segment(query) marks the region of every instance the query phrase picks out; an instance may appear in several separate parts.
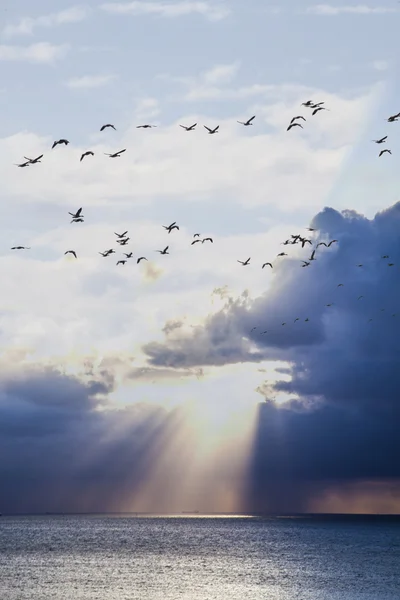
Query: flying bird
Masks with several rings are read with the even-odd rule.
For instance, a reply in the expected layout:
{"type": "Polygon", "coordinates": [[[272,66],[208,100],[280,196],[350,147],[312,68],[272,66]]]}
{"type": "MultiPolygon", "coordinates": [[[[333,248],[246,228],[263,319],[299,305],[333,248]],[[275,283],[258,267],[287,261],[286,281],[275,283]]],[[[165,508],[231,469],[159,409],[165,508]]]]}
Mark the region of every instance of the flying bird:
{"type": "Polygon", "coordinates": [[[213,243],[213,239],[211,237],[207,237],[203,239],[202,242],[203,243],[206,241],[211,241],[209,242],[213,243]]]}
{"type": "Polygon", "coordinates": [[[193,245],[199,242],[201,243],[203,241],[200,239],[196,239],[192,241],[191,244],[192,245],[193,245]]]}
{"type": "Polygon", "coordinates": [[[387,135],[377,140],[371,140],[377,144],[381,144],[385,142],[388,136],[387,135]]]}
{"type": "Polygon", "coordinates": [[[72,250],[69,250],[65,252],[64,255],[70,254],[74,255],[75,258],[77,258],[76,252],[72,250]]]}
{"type": "Polygon", "coordinates": [[[311,257],[307,260],[311,261],[316,260],[315,255],[315,250],[313,250],[311,254],[311,257]]]}
{"type": "Polygon", "coordinates": [[[195,237],[200,237],[200,233],[196,233],[192,236],[195,237]]]}
{"type": "Polygon", "coordinates": [[[249,265],[251,257],[249,257],[246,261],[242,261],[238,260],[237,262],[241,263],[244,267],[245,266],[249,265]]]}
{"type": "Polygon", "coordinates": [[[310,264],[310,262],[304,261],[302,261],[304,264],[300,266],[304,267],[308,267],[310,264]]]}
{"type": "Polygon", "coordinates": [[[176,225],[176,222],[171,223],[169,226],[164,226],[162,227],[168,231],[169,230],[176,225]]]}
{"type": "Polygon", "coordinates": [[[13,247],[12,246],[11,250],[20,250],[31,249],[31,247],[17,246],[13,247]]]}
{"type": "Polygon", "coordinates": [[[293,128],[297,126],[301,128],[303,128],[303,126],[299,123],[293,122],[295,123],[291,123],[287,128],[287,131],[289,131],[293,128]]]}
{"type": "Polygon", "coordinates": [[[139,257],[137,260],[137,264],[139,264],[142,260],[146,260],[147,262],[147,258],[145,257],[139,257]]]}
{"type": "Polygon", "coordinates": [[[294,321],[294,323],[300,320],[298,319],[300,318],[296,318],[294,321]]]}
{"type": "Polygon", "coordinates": [[[61,139],[57,141],[54,141],[53,146],[52,144],[52,149],[53,149],[58,145],[59,145],[63,144],[67,146],[69,143],[69,141],[65,139],[61,139]]]}
{"type": "Polygon", "coordinates": [[[318,112],[323,110],[327,110],[327,109],[321,106],[319,106],[315,108],[314,109],[312,113],[312,117],[313,116],[318,113],[318,112]]]}
{"type": "Polygon", "coordinates": [[[87,156],[94,156],[94,152],[90,151],[87,151],[85,152],[81,155],[80,162],[87,156]]]}
{"type": "Polygon", "coordinates": [[[144,124],[145,125],[140,125],[135,128],[142,128],[146,129],[150,128],[154,128],[158,127],[156,125],[144,124]]]}
{"type": "Polygon", "coordinates": [[[82,207],[78,209],[76,213],[70,213],[72,212],[67,213],[69,214],[74,218],[72,219],[77,219],[83,216],[81,215],[82,211],[82,207]]]}
{"type": "Polygon", "coordinates": [[[290,124],[292,124],[297,120],[301,119],[305,121],[307,120],[303,117],[305,116],[299,115],[299,116],[293,117],[291,120],[290,124]]]}
{"type": "Polygon", "coordinates": [[[286,253],[282,252],[283,253],[279,253],[277,256],[279,257],[284,256],[288,256],[286,253]]]}
{"type": "Polygon", "coordinates": [[[173,229],[175,229],[179,230],[179,226],[174,224],[175,225],[170,226],[168,229],[168,234],[170,234],[173,229]]]}
{"type": "Polygon", "coordinates": [[[400,116],[400,113],[398,113],[398,114],[390,116],[387,120],[389,122],[394,122],[398,120],[400,116]]]}
{"type": "Polygon", "coordinates": [[[127,261],[125,260],[121,260],[117,261],[116,265],[118,266],[120,264],[125,265],[127,261]]]}
{"type": "Polygon", "coordinates": [[[343,287],[344,285],[345,284],[342,283],[338,284],[337,288],[338,287],[343,287]]]}
{"type": "Polygon", "coordinates": [[[194,131],[196,126],[197,126],[197,123],[194,124],[188,127],[183,125],[181,125],[179,126],[187,131],[194,131]]]}
{"type": "Polygon", "coordinates": [[[100,130],[101,132],[105,130],[107,128],[111,128],[115,130],[116,130],[115,126],[111,124],[106,124],[104,125],[100,128],[100,130]]]}
{"type": "Polygon", "coordinates": [[[26,162],[18,164],[16,164],[14,165],[21,168],[25,167],[30,166],[31,162],[29,161],[26,162]]]}
{"type": "Polygon", "coordinates": [[[253,116],[245,122],[237,121],[240,125],[241,124],[245,126],[249,126],[254,124],[251,122],[255,119],[256,115],[253,116]]]}
{"type": "Polygon", "coordinates": [[[361,295],[356,299],[359,300],[363,298],[363,295],[361,295]]]}
{"type": "Polygon", "coordinates": [[[125,232],[121,234],[114,232],[117,237],[121,239],[122,238],[123,238],[127,235],[128,231],[129,230],[125,231],[125,232]]]}
{"type": "Polygon", "coordinates": [[[119,151],[111,154],[107,153],[103,153],[111,158],[121,157],[120,156],[121,154],[127,150],[125,149],[123,149],[119,151]]]}
{"type": "Polygon", "coordinates": [[[43,154],[33,159],[31,159],[25,156],[24,157],[29,163],[30,164],[37,164],[35,163],[41,162],[41,158],[43,158],[43,154]]]}
{"type": "Polygon", "coordinates": [[[301,104],[301,106],[311,107],[313,104],[312,100],[308,100],[308,101],[301,104]]]}
{"type": "Polygon", "coordinates": [[[166,255],[164,254],[169,254],[168,250],[169,246],[167,246],[162,250],[157,250],[157,252],[159,252],[161,254],[166,255]]]}
{"type": "Polygon", "coordinates": [[[380,157],[385,153],[393,154],[392,153],[390,149],[385,149],[381,151],[380,150],[379,157],[380,157]]]}
{"type": "Polygon", "coordinates": [[[270,266],[272,269],[273,267],[272,263],[268,262],[267,262],[262,265],[262,269],[266,266],[270,266]]]}
{"type": "Polygon", "coordinates": [[[209,134],[214,134],[218,132],[219,126],[218,124],[214,129],[212,129],[210,128],[204,125],[204,126],[208,131],[209,134]]]}

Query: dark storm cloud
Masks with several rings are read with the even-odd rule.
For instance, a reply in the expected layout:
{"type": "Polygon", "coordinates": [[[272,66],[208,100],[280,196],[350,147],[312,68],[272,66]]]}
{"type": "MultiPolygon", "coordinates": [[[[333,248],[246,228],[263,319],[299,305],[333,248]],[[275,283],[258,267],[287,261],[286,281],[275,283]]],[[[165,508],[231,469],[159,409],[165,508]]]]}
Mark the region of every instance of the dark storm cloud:
{"type": "MultiPolygon", "coordinates": [[[[140,494],[160,456],[164,466],[158,469],[160,502],[168,485],[179,492],[180,472],[174,480],[174,457],[178,456],[190,468],[190,442],[183,453],[178,443],[182,414],[147,405],[134,404],[129,408],[119,408],[108,399],[122,381],[163,380],[197,374],[200,378],[204,366],[245,362],[264,363],[269,360],[286,360],[289,366],[278,370],[285,379],[273,384],[261,381],[258,391],[265,401],[260,404],[250,468],[250,477],[244,509],[251,511],[299,512],[308,508],[313,498],[336,486],[351,486],[360,481],[394,482],[400,475],[400,437],[397,430],[400,419],[400,205],[396,205],[369,220],[349,210],[342,214],[327,208],[313,219],[321,239],[339,239],[339,243],[329,249],[319,247],[316,261],[307,269],[300,268],[299,259],[286,259],[274,272],[275,279],[269,293],[252,301],[247,292],[237,299],[228,298],[224,309],[207,319],[204,325],[188,331],[179,320],[165,326],[166,343],[146,345],[150,365],[143,370],[134,366],[134,357],[110,356],[99,360],[88,357],[74,376],[60,366],[26,363],[22,354],[0,360],[0,512],[121,510],[125,499],[140,494]],[[292,400],[278,407],[271,400],[282,391],[292,400]],[[175,454],[167,452],[169,439],[178,445],[175,454]]],[[[151,495],[157,507],[157,491],[151,495]]]]}
{"type": "MultiPolygon", "coordinates": [[[[367,479],[400,479],[400,437],[397,432],[400,418],[400,207],[399,203],[370,220],[352,211],[338,212],[327,207],[315,217],[312,225],[319,230],[318,240],[339,240],[330,248],[318,247],[316,261],[308,268],[301,268],[298,259],[288,259],[275,273],[275,280],[270,292],[252,301],[245,297],[229,300],[223,310],[207,319],[203,327],[191,335],[176,336],[162,344],[151,343],[144,347],[151,365],[180,367],[185,366],[286,360],[290,367],[279,372],[290,375],[290,381],[282,380],[272,386],[266,382],[258,390],[268,401],[260,406],[252,467],[248,506],[260,510],[301,510],[306,508],[311,496],[322,491],[326,486],[367,479]],[[269,401],[281,391],[294,398],[280,407],[269,401]]],[[[304,258],[311,254],[308,248],[304,250],[304,258]]]]}
{"type": "Polygon", "coordinates": [[[110,409],[107,396],[114,388],[113,374],[102,365],[96,370],[90,358],[84,365],[82,376],[72,376],[53,366],[19,364],[11,366],[2,360],[0,367],[0,512],[93,511],[119,510],[126,495],[138,490],[149,474],[156,450],[173,427],[177,415],[154,407],[136,404],[132,408],[110,409]]]}

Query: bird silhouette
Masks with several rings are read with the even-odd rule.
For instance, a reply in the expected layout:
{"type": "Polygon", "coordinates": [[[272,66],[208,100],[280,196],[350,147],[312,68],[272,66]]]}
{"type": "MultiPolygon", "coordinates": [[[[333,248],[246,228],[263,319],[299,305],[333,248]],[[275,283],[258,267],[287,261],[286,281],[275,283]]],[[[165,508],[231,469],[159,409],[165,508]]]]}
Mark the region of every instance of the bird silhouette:
{"type": "Polygon", "coordinates": [[[219,125],[218,125],[213,129],[210,128],[204,125],[205,129],[207,129],[207,130],[209,134],[213,134],[218,133],[219,127],[219,125]]]}
{"type": "Polygon", "coordinates": [[[81,156],[80,161],[81,163],[83,159],[87,156],[94,156],[94,152],[90,151],[88,151],[84,152],[81,156]]]}
{"type": "Polygon", "coordinates": [[[188,127],[183,125],[181,125],[179,126],[187,131],[194,131],[197,125],[197,123],[194,124],[188,127]]]}
{"type": "Polygon", "coordinates": [[[54,141],[53,146],[52,144],[52,149],[53,149],[58,145],[66,145],[66,147],[69,143],[69,141],[65,139],[61,139],[57,141],[54,141]]]}
{"type": "Polygon", "coordinates": [[[303,128],[303,126],[299,123],[293,122],[295,123],[291,123],[287,128],[287,131],[289,131],[293,128],[297,126],[298,127],[303,128]]]}
{"type": "Polygon", "coordinates": [[[123,149],[119,151],[111,154],[107,153],[103,153],[111,158],[121,157],[119,156],[127,150],[125,149],[123,149]]]}
{"type": "Polygon", "coordinates": [[[25,156],[24,157],[29,163],[30,164],[35,164],[41,162],[41,157],[42,159],[44,155],[43,154],[33,159],[31,159],[25,156]]]}
{"type": "Polygon", "coordinates": [[[242,125],[247,126],[253,125],[252,121],[255,119],[256,115],[255,115],[251,117],[251,118],[244,122],[238,121],[237,122],[242,125]]]}

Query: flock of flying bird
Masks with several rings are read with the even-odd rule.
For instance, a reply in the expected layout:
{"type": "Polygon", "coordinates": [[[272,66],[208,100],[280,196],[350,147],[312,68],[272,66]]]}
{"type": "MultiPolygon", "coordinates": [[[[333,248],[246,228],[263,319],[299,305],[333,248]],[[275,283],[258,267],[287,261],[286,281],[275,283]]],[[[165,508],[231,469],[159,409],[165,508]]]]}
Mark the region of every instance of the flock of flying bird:
{"type": "MultiPolygon", "coordinates": [[[[319,246],[330,247],[339,240],[332,240],[328,243],[320,241],[312,251],[309,259],[301,261],[303,268],[309,267],[314,260],[316,251],[319,246]]],[[[314,103],[311,99],[300,105],[312,110],[311,116],[314,116],[320,112],[328,109],[323,106],[324,102],[314,103]]],[[[313,241],[298,234],[283,242],[284,245],[301,244],[302,248],[307,244],[312,245],[313,241]]],[[[287,128],[287,132],[296,127],[304,128],[302,124],[297,121],[301,120],[307,121],[303,115],[293,116],[287,128]]],[[[33,159],[25,156],[25,162],[17,164],[18,167],[26,167],[40,163],[44,155],[42,154],[33,159]]],[[[121,234],[115,232],[116,240],[120,247],[124,247],[129,243],[128,230],[121,234]]],[[[71,223],[84,223],[83,206],[74,213],[68,212],[72,218],[71,223]]],[[[200,233],[194,233],[191,245],[208,242],[213,243],[213,239],[209,237],[201,238],[200,233]]],[[[117,265],[125,265],[133,256],[133,252],[124,252],[124,258],[117,260],[117,265]]],[[[162,225],[169,235],[174,230],[180,230],[176,221],[168,225],[162,225]]],[[[65,137],[53,142],[52,149],[60,145],[68,146],[69,142],[65,137]]],[[[127,150],[125,148],[115,152],[104,154],[111,158],[118,158],[127,150]]],[[[237,121],[244,127],[252,126],[256,115],[245,121],[237,121]]],[[[115,249],[111,248],[99,253],[104,258],[116,253],[115,249]]],[[[219,125],[213,128],[203,125],[210,135],[218,133],[219,125]]],[[[187,132],[194,131],[198,123],[189,126],[181,125],[179,126],[187,132]]],[[[117,130],[113,124],[107,123],[100,128],[100,132],[110,129],[117,130]]],[[[81,163],[85,157],[94,156],[94,151],[88,150],[81,155],[80,159],[81,163]]],[[[400,113],[388,117],[387,122],[394,122],[400,120],[400,113]]],[[[150,129],[158,126],[149,124],[138,125],[136,129],[150,129]]],[[[169,255],[169,245],[160,250],[155,250],[161,255],[169,255]]],[[[12,250],[30,250],[30,247],[19,245],[11,247],[12,250]]],[[[373,141],[378,144],[382,144],[386,142],[388,135],[373,141]]],[[[237,260],[243,267],[250,264],[251,256],[244,261],[237,260]]],[[[64,255],[73,255],[77,260],[77,254],[75,250],[67,250],[64,255]]],[[[266,262],[262,264],[262,270],[267,266],[273,268],[273,262],[266,262]]],[[[137,264],[148,259],[144,256],[139,256],[136,260],[137,264]]],[[[386,153],[391,153],[390,149],[385,149],[380,152],[379,157],[386,153]]],[[[285,252],[277,254],[277,258],[288,256],[285,252]]],[[[306,228],[311,232],[316,230],[312,228],[306,228]]],[[[387,266],[395,266],[392,262],[387,266]]]]}

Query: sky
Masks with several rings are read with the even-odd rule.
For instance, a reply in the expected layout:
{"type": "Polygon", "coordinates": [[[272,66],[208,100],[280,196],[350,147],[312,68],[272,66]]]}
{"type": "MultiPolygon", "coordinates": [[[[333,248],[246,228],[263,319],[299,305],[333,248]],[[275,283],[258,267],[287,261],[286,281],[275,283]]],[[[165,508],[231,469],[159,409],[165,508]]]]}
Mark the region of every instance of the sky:
{"type": "Polygon", "coordinates": [[[400,357],[400,212],[396,164],[400,123],[385,120],[400,111],[397,65],[400,6],[397,2],[315,4],[290,0],[268,4],[262,0],[209,2],[198,0],[70,3],[64,0],[4,1],[0,15],[0,216],[1,230],[0,261],[0,513],[132,511],[155,512],[400,512],[398,364],[400,357]],[[292,235],[310,236],[312,243],[338,241],[316,249],[316,261],[301,269],[313,248],[280,244],[292,235]],[[311,99],[327,108],[315,115],[301,104],[311,99]],[[42,162],[22,169],[15,165],[43,153],[42,162]],[[115,233],[129,231],[127,247],[118,248],[115,233]],[[84,223],[70,223],[70,214],[83,207],[84,223]],[[302,127],[286,131],[292,117],[303,115],[302,127]],[[115,265],[125,249],[134,255],[125,265],[115,265]],[[191,245],[195,232],[214,241],[191,245]],[[169,233],[162,227],[176,221],[180,229],[169,233]],[[115,160],[104,155],[123,149],[127,151],[115,160]],[[114,247],[117,253],[105,258],[98,253],[114,247]],[[238,124],[256,115],[250,127],[238,124]],[[209,136],[203,125],[220,130],[209,136]],[[63,137],[70,144],[51,147],[63,137]],[[381,146],[371,141],[388,135],[381,146]],[[178,126],[196,124],[194,132],[178,126]],[[99,131],[108,122],[117,128],[99,131]],[[384,147],[393,153],[378,157],[384,147]],[[168,255],[156,253],[169,245],[168,255]],[[94,155],[78,160],[89,149],[94,155]],[[74,249],[78,258],[63,253],[74,249]]]}

